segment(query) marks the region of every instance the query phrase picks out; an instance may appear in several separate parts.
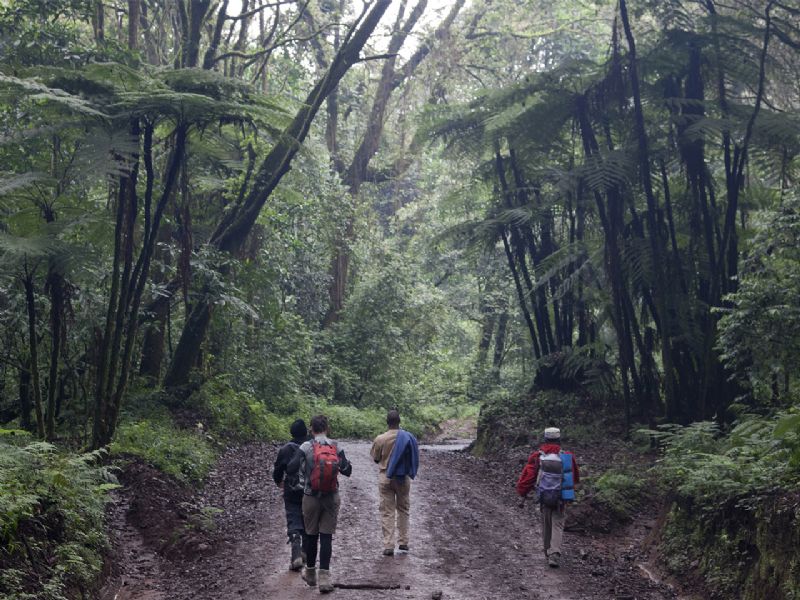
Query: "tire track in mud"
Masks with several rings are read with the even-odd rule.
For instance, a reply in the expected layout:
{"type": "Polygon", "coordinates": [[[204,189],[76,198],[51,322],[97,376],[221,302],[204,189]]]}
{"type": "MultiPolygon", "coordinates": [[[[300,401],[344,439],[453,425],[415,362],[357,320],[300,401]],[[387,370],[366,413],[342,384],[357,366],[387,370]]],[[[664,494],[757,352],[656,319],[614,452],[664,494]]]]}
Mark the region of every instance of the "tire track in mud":
{"type": "MultiPolygon", "coordinates": [[[[419,475],[412,488],[410,554],[383,557],[378,510],[377,469],[369,457],[369,443],[341,441],[340,445],[354,465],[352,478],[340,477],[342,502],[331,567],[334,582],[391,584],[401,586],[394,590],[365,590],[337,589],[330,597],[340,600],[389,599],[429,599],[438,591],[443,599],[480,600],[515,598],[538,600],[657,600],[675,597],[669,589],[646,578],[636,566],[619,562],[596,540],[566,533],[562,569],[547,568],[541,549],[538,515],[532,505],[520,510],[505,474],[499,473],[497,465],[466,454],[423,449],[419,475]]],[[[135,588],[146,594],[147,581],[171,600],[300,600],[319,596],[317,590],[307,586],[297,573],[288,571],[289,549],[286,538],[282,495],[269,476],[276,450],[271,444],[255,444],[228,451],[220,460],[195,504],[220,508],[210,553],[161,562],[160,573],[145,573],[135,588]]]]}

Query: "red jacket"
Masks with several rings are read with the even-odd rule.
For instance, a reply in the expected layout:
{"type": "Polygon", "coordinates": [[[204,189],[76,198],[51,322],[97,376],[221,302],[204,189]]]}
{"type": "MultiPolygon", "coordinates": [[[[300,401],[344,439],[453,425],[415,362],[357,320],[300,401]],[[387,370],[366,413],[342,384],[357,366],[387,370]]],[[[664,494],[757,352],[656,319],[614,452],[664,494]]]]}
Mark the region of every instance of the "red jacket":
{"type": "MultiPolygon", "coordinates": [[[[535,487],[539,469],[540,452],[545,454],[562,452],[560,444],[552,443],[543,443],[539,448],[531,453],[516,484],[516,490],[519,495],[525,497],[535,487]]],[[[573,481],[576,486],[579,482],[579,468],[573,454],[572,464],[573,464],[573,481]]],[[[572,454],[571,452],[564,452],[564,454],[572,454]]]]}

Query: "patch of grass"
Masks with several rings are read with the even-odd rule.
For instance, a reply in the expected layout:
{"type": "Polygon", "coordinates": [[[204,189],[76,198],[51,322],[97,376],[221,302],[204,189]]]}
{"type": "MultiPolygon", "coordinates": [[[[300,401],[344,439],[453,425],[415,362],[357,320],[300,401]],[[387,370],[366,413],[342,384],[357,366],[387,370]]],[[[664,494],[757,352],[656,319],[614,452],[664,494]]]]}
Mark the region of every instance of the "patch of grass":
{"type": "Polygon", "coordinates": [[[269,411],[265,405],[249,393],[233,389],[225,379],[220,377],[211,380],[206,383],[188,399],[187,405],[198,412],[204,420],[210,434],[228,441],[243,442],[284,437],[281,432],[288,427],[291,420],[287,415],[278,415],[269,411]]]}
{"type": "Polygon", "coordinates": [[[168,414],[160,421],[148,419],[124,422],[120,425],[111,449],[114,454],[130,454],[141,458],[166,473],[184,482],[199,482],[206,476],[216,461],[217,453],[207,437],[202,430],[187,430],[176,428],[168,414]]]}

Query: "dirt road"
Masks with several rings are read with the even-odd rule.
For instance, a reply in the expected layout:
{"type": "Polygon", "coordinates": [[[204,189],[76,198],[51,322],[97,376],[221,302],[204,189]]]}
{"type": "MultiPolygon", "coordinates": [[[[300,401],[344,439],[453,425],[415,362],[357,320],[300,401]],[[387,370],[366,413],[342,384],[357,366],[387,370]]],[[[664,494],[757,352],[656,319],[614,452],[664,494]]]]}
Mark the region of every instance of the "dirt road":
{"type": "MultiPolygon", "coordinates": [[[[420,473],[412,488],[411,551],[408,555],[383,556],[377,507],[377,469],[369,458],[367,442],[341,442],[354,466],[352,478],[341,478],[342,505],[331,566],[334,582],[394,584],[401,587],[392,591],[337,589],[330,597],[340,600],[391,599],[431,599],[439,591],[443,598],[466,600],[517,598],[560,600],[603,599],[659,599],[675,597],[666,586],[651,581],[637,564],[636,548],[610,542],[566,533],[564,562],[560,569],[547,568],[541,551],[538,519],[534,507],[518,508],[507,474],[498,474],[491,464],[466,454],[423,448],[420,473]]],[[[221,509],[216,518],[217,527],[203,553],[169,560],[144,556],[138,546],[130,565],[122,564],[122,579],[128,583],[116,594],[117,600],[138,598],[180,600],[294,600],[320,596],[302,582],[298,574],[288,571],[288,552],[281,494],[269,476],[275,453],[273,445],[257,444],[229,451],[222,458],[196,504],[221,509]]]]}

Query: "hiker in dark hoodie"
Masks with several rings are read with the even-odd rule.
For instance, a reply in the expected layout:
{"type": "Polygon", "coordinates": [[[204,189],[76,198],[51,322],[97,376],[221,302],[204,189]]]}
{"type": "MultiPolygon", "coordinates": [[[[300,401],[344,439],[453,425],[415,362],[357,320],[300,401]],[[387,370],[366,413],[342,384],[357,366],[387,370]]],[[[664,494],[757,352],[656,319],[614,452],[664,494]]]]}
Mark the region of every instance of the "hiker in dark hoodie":
{"type": "Polygon", "coordinates": [[[300,446],[309,439],[306,425],[302,419],[298,419],[290,426],[291,441],[281,447],[276,458],[273,471],[273,478],[276,484],[283,489],[283,493],[287,525],[287,534],[291,548],[290,569],[297,572],[302,568],[305,558],[302,551],[303,538],[305,533],[302,510],[304,483],[301,472],[297,472],[291,475],[287,474],[286,469],[291,460],[300,450],[300,446]]]}
{"type": "Polygon", "coordinates": [[[560,563],[562,539],[564,528],[566,505],[575,499],[575,487],[579,482],[579,469],[572,453],[561,450],[561,433],[558,428],[550,427],[544,430],[544,442],[531,453],[516,485],[517,492],[522,498],[519,506],[524,506],[525,498],[531,490],[536,490],[536,496],[540,504],[542,519],[543,545],[546,559],[551,567],[558,567],[560,563]]]}
{"type": "Polygon", "coordinates": [[[340,502],[338,473],[348,477],[352,474],[352,466],[342,450],[338,448],[337,442],[329,438],[329,426],[327,417],[318,414],[311,419],[311,427],[313,438],[300,446],[300,452],[296,454],[287,467],[287,473],[303,473],[304,491],[302,507],[305,530],[304,543],[304,550],[306,554],[305,567],[302,577],[309,586],[318,586],[320,593],[332,592],[334,588],[330,572],[330,562],[332,554],[332,541],[337,525],[340,502]],[[316,568],[316,562],[319,550],[319,572],[316,568]]]}
{"type": "Polygon", "coordinates": [[[371,451],[372,458],[379,466],[379,489],[381,522],[384,548],[383,556],[392,556],[394,552],[394,537],[396,528],[398,536],[398,551],[409,552],[409,525],[411,480],[416,477],[419,463],[419,456],[417,440],[412,434],[400,428],[400,416],[398,410],[389,410],[387,416],[387,431],[375,438],[371,451]]]}

